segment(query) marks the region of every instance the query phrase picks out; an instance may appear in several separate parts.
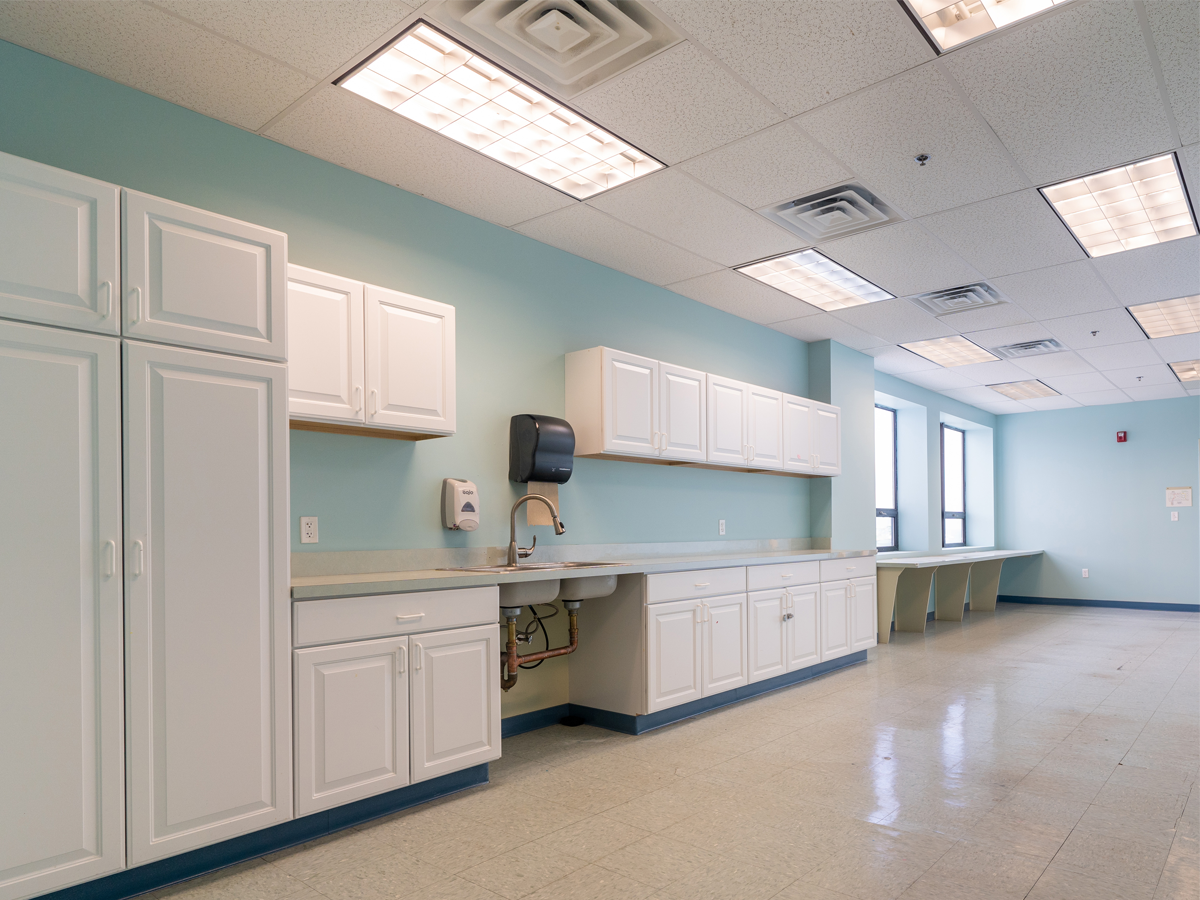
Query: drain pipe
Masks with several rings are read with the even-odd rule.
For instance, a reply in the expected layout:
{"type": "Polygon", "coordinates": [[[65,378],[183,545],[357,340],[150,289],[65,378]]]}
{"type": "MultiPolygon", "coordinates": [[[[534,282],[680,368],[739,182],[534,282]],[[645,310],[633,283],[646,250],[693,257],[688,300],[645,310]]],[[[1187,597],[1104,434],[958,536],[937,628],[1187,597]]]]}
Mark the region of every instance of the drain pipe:
{"type": "Polygon", "coordinates": [[[501,612],[507,622],[507,637],[506,650],[501,653],[502,674],[501,687],[507,693],[517,682],[519,665],[559,656],[563,656],[574,652],[578,646],[578,634],[577,613],[582,604],[579,600],[564,600],[563,605],[568,612],[569,632],[569,643],[565,646],[523,655],[517,654],[517,619],[521,612],[522,607],[502,607],[501,612]]]}

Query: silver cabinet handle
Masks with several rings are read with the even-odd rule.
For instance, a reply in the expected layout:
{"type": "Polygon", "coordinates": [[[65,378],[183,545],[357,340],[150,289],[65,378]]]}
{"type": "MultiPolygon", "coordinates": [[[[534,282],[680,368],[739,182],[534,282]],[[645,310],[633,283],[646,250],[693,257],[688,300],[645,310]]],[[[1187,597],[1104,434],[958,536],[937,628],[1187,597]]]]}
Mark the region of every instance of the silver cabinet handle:
{"type": "Polygon", "coordinates": [[[133,301],[130,319],[130,325],[136,325],[140,322],[142,314],[142,292],[140,287],[136,286],[131,289],[133,301]]]}
{"type": "Polygon", "coordinates": [[[134,552],[134,577],[143,575],[144,559],[144,543],[140,540],[133,541],[134,552]]]}
{"type": "Polygon", "coordinates": [[[414,619],[419,619],[423,618],[425,614],[423,612],[418,614],[398,615],[396,617],[397,621],[409,620],[414,619]]]}
{"type": "Polygon", "coordinates": [[[793,619],[794,615],[789,612],[783,615],[783,621],[787,621],[793,619]]]}
{"type": "Polygon", "coordinates": [[[111,577],[115,574],[116,564],[116,546],[114,541],[110,540],[105,542],[104,547],[104,576],[111,577]]]}

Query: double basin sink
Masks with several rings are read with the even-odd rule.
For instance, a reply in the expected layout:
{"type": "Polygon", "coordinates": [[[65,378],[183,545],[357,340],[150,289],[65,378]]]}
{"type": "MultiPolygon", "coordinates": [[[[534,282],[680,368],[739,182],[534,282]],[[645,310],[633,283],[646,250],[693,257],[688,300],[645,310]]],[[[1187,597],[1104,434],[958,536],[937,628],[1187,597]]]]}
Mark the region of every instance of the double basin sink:
{"type": "Polygon", "coordinates": [[[555,600],[581,600],[609,596],[616,588],[617,578],[616,574],[582,575],[566,574],[574,570],[621,566],[626,564],[619,562],[541,562],[513,565],[492,565],[461,567],[445,570],[468,573],[511,574],[529,571],[563,571],[564,577],[560,579],[543,579],[520,582],[500,583],[499,588],[501,607],[520,607],[535,603],[549,603],[555,600]]]}

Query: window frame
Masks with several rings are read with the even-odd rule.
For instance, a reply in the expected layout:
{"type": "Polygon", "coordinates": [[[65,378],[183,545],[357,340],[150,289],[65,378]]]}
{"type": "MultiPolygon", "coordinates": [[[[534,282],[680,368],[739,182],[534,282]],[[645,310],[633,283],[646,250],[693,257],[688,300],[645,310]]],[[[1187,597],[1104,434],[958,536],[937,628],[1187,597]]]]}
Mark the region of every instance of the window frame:
{"type": "Polygon", "coordinates": [[[876,519],[883,517],[892,519],[892,527],[893,545],[886,547],[876,546],[877,552],[895,552],[899,550],[898,516],[898,414],[896,409],[876,403],[875,408],[890,412],[892,416],[892,456],[893,498],[897,507],[889,509],[876,507],[876,519]]]}
{"type": "Polygon", "coordinates": [[[940,426],[940,466],[941,470],[942,548],[955,548],[968,546],[965,521],[966,507],[966,430],[943,422],[940,426]],[[947,429],[958,432],[962,435],[962,486],[963,508],[961,512],[952,511],[948,512],[945,507],[946,489],[945,437],[947,429]],[[962,519],[962,533],[963,539],[961,543],[946,543],[946,523],[948,519],[962,519]]]}

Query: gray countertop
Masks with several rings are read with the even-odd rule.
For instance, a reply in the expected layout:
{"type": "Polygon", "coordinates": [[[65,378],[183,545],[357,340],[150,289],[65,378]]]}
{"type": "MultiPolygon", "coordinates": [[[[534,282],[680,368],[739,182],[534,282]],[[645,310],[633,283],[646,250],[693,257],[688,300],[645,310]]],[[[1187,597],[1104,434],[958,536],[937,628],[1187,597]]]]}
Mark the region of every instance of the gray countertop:
{"type": "Polygon", "coordinates": [[[539,569],[516,573],[489,573],[452,571],[437,569],[295,577],[291,581],[292,599],[305,600],[479,586],[525,581],[532,581],[606,574],[647,574],[717,568],[874,556],[873,550],[785,550],[727,553],[707,553],[691,555],[630,557],[616,565],[609,563],[595,567],[575,568],[568,571],[539,569]]]}

